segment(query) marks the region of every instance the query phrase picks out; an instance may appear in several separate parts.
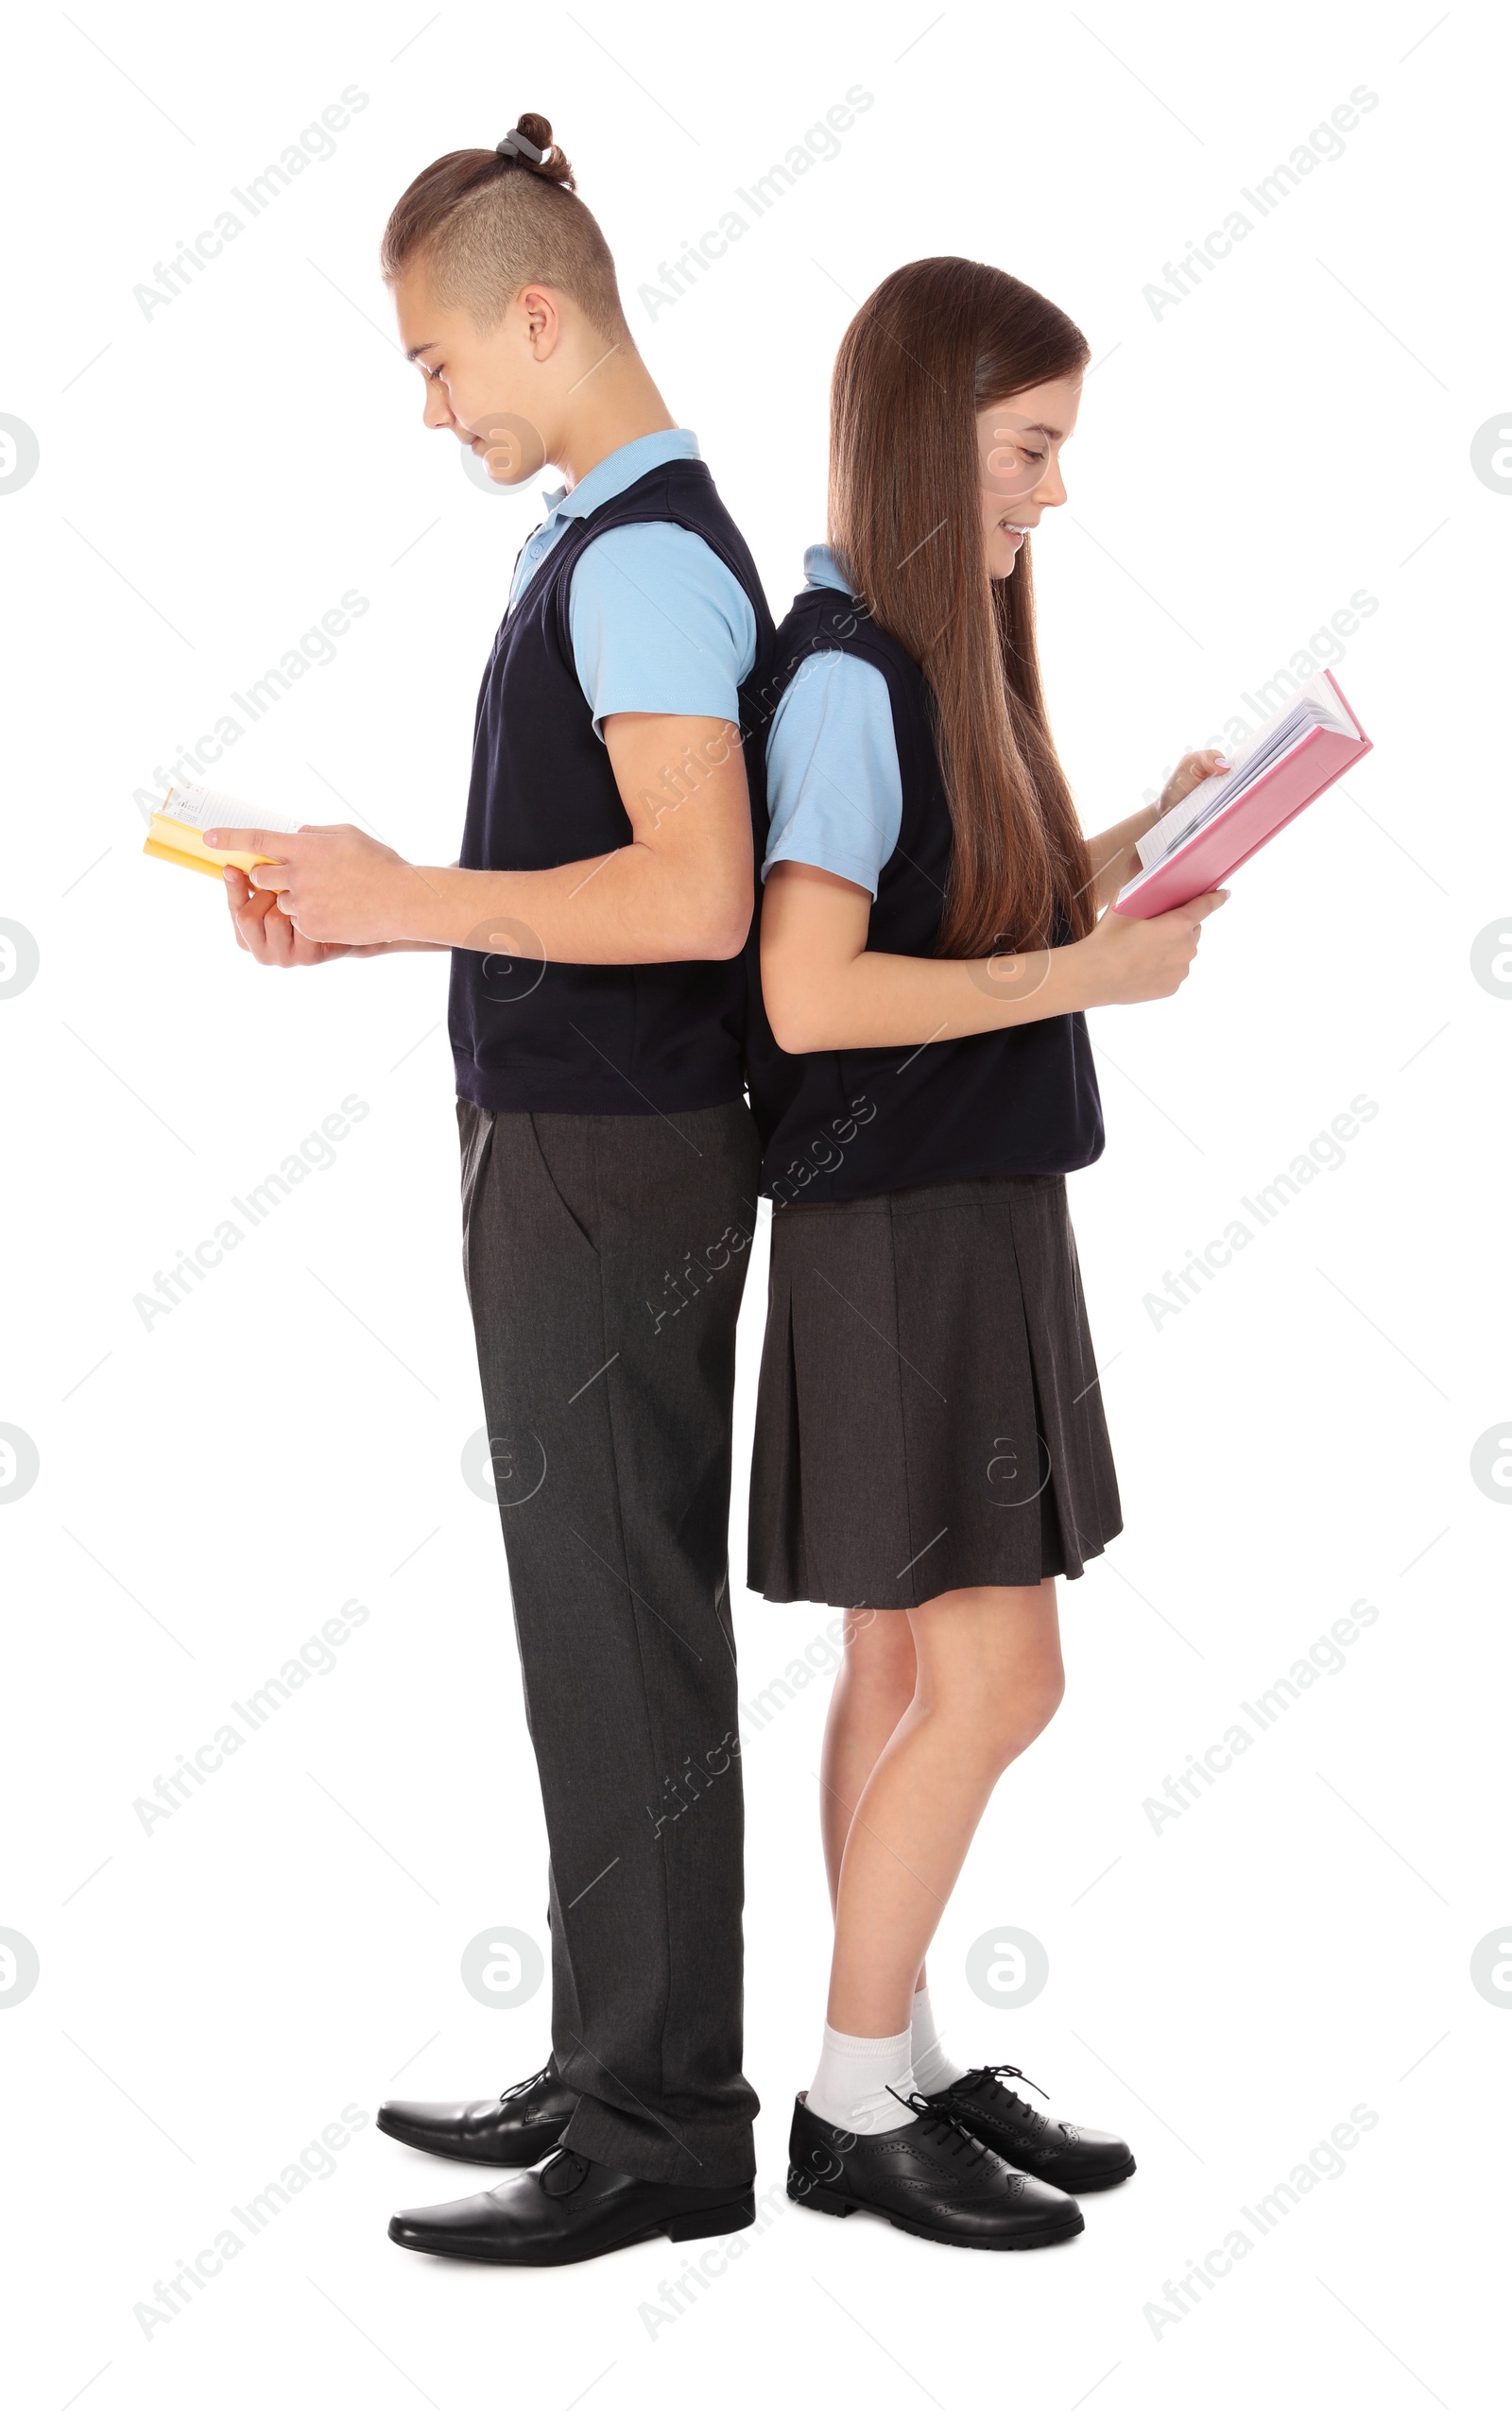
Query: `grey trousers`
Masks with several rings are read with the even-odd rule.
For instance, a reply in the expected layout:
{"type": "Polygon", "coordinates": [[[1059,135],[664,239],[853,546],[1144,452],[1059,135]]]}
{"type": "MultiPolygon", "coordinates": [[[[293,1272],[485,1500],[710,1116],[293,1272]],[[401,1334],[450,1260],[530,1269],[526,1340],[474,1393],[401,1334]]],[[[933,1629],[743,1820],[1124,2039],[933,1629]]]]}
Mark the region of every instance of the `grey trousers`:
{"type": "Polygon", "coordinates": [[[735,1327],[755,1219],[760,1147],[744,1102],[670,1117],[490,1112],[459,1098],[464,1257],[531,1733],[549,1834],[554,2064],[579,2099],[564,2141],[585,2155],[639,2177],[698,2185],[735,2183],[752,2175],[755,2095],[742,2074],[743,1810],[728,1552],[735,1327]]]}

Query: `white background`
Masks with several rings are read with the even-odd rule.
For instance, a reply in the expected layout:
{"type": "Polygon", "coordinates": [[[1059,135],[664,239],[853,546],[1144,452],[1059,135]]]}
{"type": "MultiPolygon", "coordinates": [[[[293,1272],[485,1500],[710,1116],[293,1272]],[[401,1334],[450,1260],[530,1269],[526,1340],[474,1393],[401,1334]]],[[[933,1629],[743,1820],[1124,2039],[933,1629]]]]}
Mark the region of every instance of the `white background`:
{"type": "MultiPolygon", "coordinates": [[[[18,20],[4,106],[10,266],[1,407],[37,434],[40,469],[1,499],[6,862],[0,909],[40,950],[36,981],[2,999],[9,1215],[1,1418],[36,1443],[38,1480],[0,1507],[6,1571],[3,1924],[38,1950],[35,1991],[2,2009],[11,2412],[34,2416],[650,2415],[814,2411],[1092,2417],[1479,2413],[1505,2368],[1493,2324],[1510,2011],[1471,1983],[1472,1949],[1512,1923],[1503,1809],[1508,1508],[1471,1478],[1473,1445],[1508,1419],[1503,1135],[1508,998],[1472,974],[1471,943],[1512,908],[1502,756],[1507,481],[1472,470],[1471,438],[1512,404],[1504,322],[1504,48],[1492,10],[1424,1],[1280,9],[693,8],[99,7],[18,20]],[[358,2128],[333,2164],[165,2322],[132,2313],[349,2105],[494,2090],[544,2057],[547,1995],[499,2013],[464,1988],[462,1947],[503,1924],[544,1941],[544,1852],[495,1515],[461,1475],[482,1416],[461,1270],[444,960],[424,955],[277,976],[236,954],[213,886],[143,857],[139,790],[351,589],[369,610],[211,776],[266,808],[320,821],[352,811],[415,858],[456,853],[477,678],[536,500],[471,486],[394,345],[375,250],[391,202],[433,156],[497,137],[527,107],[550,116],[617,254],[630,323],[678,417],[695,429],[782,612],[822,523],[827,373],[849,314],[889,268],[933,251],[979,254],[1040,285],[1087,330],[1096,368],[1035,568],[1054,724],[1089,830],[1123,815],[1359,591],[1375,601],[1337,668],[1375,753],[1243,876],[1176,1001],[1097,1015],[1108,1150],[1071,1184],[1127,1528],[1062,1602],[1071,1687],[1062,1715],[998,1793],[932,1957],[937,2006],[962,2059],[1019,2061],[1062,2114],[1127,2132],[1141,2165],[1071,2245],[995,2261],[767,2203],[765,2226],[669,2321],[658,2289],[708,2250],[656,2243],[549,2276],[432,2264],[387,2243],[387,2214],[487,2184],[358,2128]],[[132,1805],[350,1599],[370,1610],[345,1648],[173,1815],[146,1831],[132,1805]],[[370,1108],[337,1151],[176,1309],[146,1325],[132,1301],[351,1093],[370,1108]],[[858,84],[874,105],[689,294],[652,317],[637,290],[858,84]],[[185,291],[146,317],[132,292],[351,84],[368,108],[185,291]],[[1359,1599],[1377,1621],[1198,1801],[1157,1831],[1143,1805],[1359,1599]],[[1199,1297],[1158,1322],[1143,1300],[1360,1094],[1378,1114],[1199,1297]],[[1007,1925],[1043,1943],[1049,1985],[1022,2010],[990,2007],[966,1983],[967,1949],[1007,1925]],[[1379,2117],[1353,2153],[1263,2238],[1240,2218],[1359,2105],[1379,2117]],[[1364,84],[1378,105],[1263,220],[1240,198],[1364,84]],[[1254,230],[1185,300],[1155,309],[1143,289],[1236,207],[1254,230]],[[1177,2320],[1162,2287],[1240,2227],[1254,2247],[1177,2320]]],[[[761,2191],[781,2190],[791,2099],[815,2061],[828,1948],[813,1780],[826,1689],[817,1679],[749,1739],[748,2072],[763,2096],[761,2191]]],[[[736,1596],[747,1699],[821,1635],[821,1614],[736,1596]]],[[[752,1254],[741,1343],[744,1452],[764,1309],[765,1238],[752,1254]]]]}

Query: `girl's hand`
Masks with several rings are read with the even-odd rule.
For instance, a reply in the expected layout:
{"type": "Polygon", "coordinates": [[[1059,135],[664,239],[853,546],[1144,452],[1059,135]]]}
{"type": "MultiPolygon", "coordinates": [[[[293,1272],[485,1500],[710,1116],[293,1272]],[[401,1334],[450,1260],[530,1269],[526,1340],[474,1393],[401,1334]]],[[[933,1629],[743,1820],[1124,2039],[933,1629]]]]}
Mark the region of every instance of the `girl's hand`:
{"type": "Polygon", "coordinates": [[[1157,917],[1143,920],[1107,910],[1091,935],[1074,948],[1085,953],[1092,977],[1091,1006],[1132,1004],[1173,996],[1186,977],[1197,950],[1202,922],[1230,897],[1227,890],[1214,890],[1157,917]]]}
{"type": "Polygon", "coordinates": [[[1209,748],[1186,753],[1179,762],[1163,790],[1151,820],[1156,821],[1183,799],[1203,782],[1213,774],[1229,771],[1229,762],[1220,750],[1209,748]]]}

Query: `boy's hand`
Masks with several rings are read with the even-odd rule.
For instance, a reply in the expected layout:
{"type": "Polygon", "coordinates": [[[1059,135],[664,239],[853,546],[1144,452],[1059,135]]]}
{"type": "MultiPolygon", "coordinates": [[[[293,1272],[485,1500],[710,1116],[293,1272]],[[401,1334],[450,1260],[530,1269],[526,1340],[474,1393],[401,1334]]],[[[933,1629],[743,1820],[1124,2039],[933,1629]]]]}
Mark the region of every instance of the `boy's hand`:
{"type": "Polygon", "coordinates": [[[348,955],[349,945],[316,942],[302,936],[278,909],[275,892],[257,888],[243,871],[229,865],[223,871],[235,940],[239,947],[250,954],[260,965],[284,968],[311,966],[348,955]]]}
{"type": "Polygon", "coordinates": [[[208,830],[203,837],[212,847],[265,856],[274,864],[256,869],[257,888],[240,894],[230,879],[240,871],[225,870],[238,939],[267,964],[304,965],[343,949],[409,939],[423,929],[422,903],[428,889],[421,875],[397,853],[352,825],[301,827],[296,834],[224,827],[208,830]],[[261,927],[263,949],[258,950],[253,926],[261,927]],[[281,926],[291,930],[287,947],[281,926]]]}

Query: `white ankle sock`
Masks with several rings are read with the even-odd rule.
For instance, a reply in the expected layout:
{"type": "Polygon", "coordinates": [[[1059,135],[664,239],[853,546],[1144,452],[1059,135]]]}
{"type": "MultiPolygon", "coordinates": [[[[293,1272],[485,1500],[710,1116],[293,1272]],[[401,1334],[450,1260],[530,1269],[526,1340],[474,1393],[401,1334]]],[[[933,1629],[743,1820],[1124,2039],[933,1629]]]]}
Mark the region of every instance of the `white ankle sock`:
{"type": "Polygon", "coordinates": [[[921,2093],[934,2094],[966,2074],[962,2067],[951,2058],[942,2046],[936,2031],[927,1986],[916,1994],[913,2000],[910,2040],[911,2063],[915,2083],[921,2093]]]}
{"type": "Polygon", "coordinates": [[[911,2030],[887,2037],[856,2037],[838,2032],[825,2024],[820,2061],[808,2095],[809,2109],[834,2126],[865,2137],[912,2123],[915,2117],[897,2100],[911,2093],[914,2084],[910,2064],[911,2030]]]}

